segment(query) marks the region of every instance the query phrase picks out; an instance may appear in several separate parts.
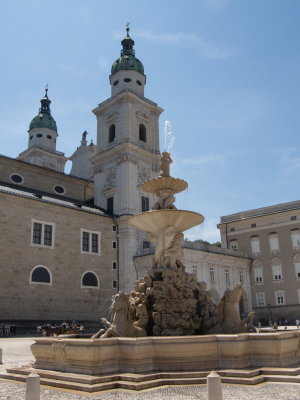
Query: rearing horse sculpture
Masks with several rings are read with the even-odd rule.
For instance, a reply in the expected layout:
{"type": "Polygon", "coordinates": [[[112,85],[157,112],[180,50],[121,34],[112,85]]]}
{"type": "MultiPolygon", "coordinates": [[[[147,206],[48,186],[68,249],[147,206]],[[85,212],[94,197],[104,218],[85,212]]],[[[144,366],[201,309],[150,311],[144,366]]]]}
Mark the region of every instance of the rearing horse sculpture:
{"type": "Polygon", "coordinates": [[[232,291],[226,291],[220,302],[218,306],[219,322],[213,327],[209,330],[208,334],[217,333],[221,333],[230,334],[248,332],[252,331],[257,332],[256,328],[253,326],[252,322],[254,315],[253,311],[248,314],[247,317],[241,320],[238,310],[238,303],[239,303],[244,290],[242,285],[238,284],[232,291]]]}
{"type": "Polygon", "coordinates": [[[119,292],[112,297],[113,301],[110,310],[112,314],[112,321],[111,323],[105,318],[100,319],[105,328],[106,329],[100,329],[96,334],[92,336],[92,339],[114,337],[139,337],[146,336],[146,331],[142,328],[133,324],[130,320],[129,305],[129,296],[125,293],[119,292]]]}

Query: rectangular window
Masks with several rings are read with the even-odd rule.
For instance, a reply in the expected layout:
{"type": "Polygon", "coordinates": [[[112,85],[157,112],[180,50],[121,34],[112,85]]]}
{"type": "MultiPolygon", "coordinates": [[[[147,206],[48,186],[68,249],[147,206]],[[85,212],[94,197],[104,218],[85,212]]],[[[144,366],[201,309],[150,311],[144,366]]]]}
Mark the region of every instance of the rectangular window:
{"type": "Polygon", "coordinates": [[[252,223],[251,225],[251,229],[252,228],[256,227],[256,223],[252,223]]]}
{"type": "Polygon", "coordinates": [[[197,275],[197,266],[193,265],[192,268],[192,275],[193,273],[196,277],[197,275]]]}
{"type": "Polygon", "coordinates": [[[230,227],[230,232],[236,231],[235,230],[235,228],[233,226],[231,229],[230,227]]]}
{"type": "Polygon", "coordinates": [[[112,242],[112,247],[113,249],[117,249],[117,242],[115,241],[112,242]]]}
{"type": "Polygon", "coordinates": [[[258,292],[260,293],[256,293],[256,305],[259,306],[265,306],[265,293],[263,292],[258,292]]]}
{"type": "Polygon", "coordinates": [[[293,248],[296,248],[300,246],[300,231],[298,230],[296,230],[291,232],[291,236],[292,244],[293,248]]]}
{"type": "Polygon", "coordinates": [[[228,270],[225,270],[225,281],[226,283],[230,282],[230,275],[228,270]]]}
{"type": "Polygon", "coordinates": [[[107,199],[107,209],[108,213],[113,214],[114,210],[114,198],[112,197],[108,198],[107,199]]]}
{"type": "Polygon", "coordinates": [[[142,212],[150,211],[149,210],[149,199],[148,197],[142,196],[142,212]]]}
{"type": "Polygon", "coordinates": [[[150,242],[148,241],[143,241],[143,249],[150,248],[150,242]]]}
{"type": "Polygon", "coordinates": [[[296,263],[294,264],[295,268],[296,277],[299,278],[300,278],[300,263],[296,263]]]}
{"type": "Polygon", "coordinates": [[[282,269],[281,265],[273,265],[272,268],[273,276],[273,280],[281,280],[282,278],[282,269]]]}
{"type": "Polygon", "coordinates": [[[52,223],[48,223],[34,220],[32,220],[32,240],[31,244],[35,246],[38,246],[52,248],[54,247],[54,226],[56,226],[52,223]]]}
{"type": "Polygon", "coordinates": [[[112,227],[113,232],[116,232],[117,231],[117,227],[118,226],[114,225],[112,227]]]}
{"type": "Polygon", "coordinates": [[[254,268],[254,281],[257,282],[263,282],[263,269],[261,268],[254,268]]]}
{"type": "Polygon", "coordinates": [[[255,237],[251,238],[251,247],[252,253],[256,254],[260,253],[260,242],[258,237],[255,237]]]}
{"type": "Polygon", "coordinates": [[[295,216],[291,216],[291,220],[296,220],[298,218],[295,216]]]}
{"type": "Polygon", "coordinates": [[[269,240],[270,250],[273,251],[278,251],[279,249],[279,243],[278,236],[273,234],[269,236],[269,240]]]}
{"type": "Polygon", "coordinates": [[[244,280],[243,272],[239,272],[239,280],[241,284],[242,282],[243,284],[244,280]]]}
{"type": "Polygon", "coordinates": [[[215,279],[214,269],[215,268],[211,267],[209,269],[210,276],[210,280],[213,282],[215,279]]]}
{"type": "Polygon", "coordinates": [[[276,305],[281,305],[285,304],[285,296],[284,291],[276,291],[275,294],[275,299],[276,305]]]}
{"type": "Polygon", "coordinates": [[[113,280],[112,283],[112,287],[115,289],[119,288],[118,287],[118,281],[117,280],[113,280]]]}
{"type": "Polygon", "coordinates": [[[33,238],[32,242],[35,244],[42,244],[42,225],[43,224],[34,222],[33,227],[33,238]]]}
{"type": "Polygon", "coordinates": [[[117,263],[118,262],[114,261],[112,263],[112,269],[115,270],[117,269],[117,263]]]}
{"type": "Polygon", "coordinates": [[[100,241],[101,233],[99,232],[90,231],[81,229],[81,252],[83,253],[87,253],[91,254],[100,255],[100,241]]]}
{"type": "Polygon", "coordinates": [[[91,234],[92,242],[92,250],[91,248],[92,253],[98,253],[98,234],[93,233],[91,234]]]}

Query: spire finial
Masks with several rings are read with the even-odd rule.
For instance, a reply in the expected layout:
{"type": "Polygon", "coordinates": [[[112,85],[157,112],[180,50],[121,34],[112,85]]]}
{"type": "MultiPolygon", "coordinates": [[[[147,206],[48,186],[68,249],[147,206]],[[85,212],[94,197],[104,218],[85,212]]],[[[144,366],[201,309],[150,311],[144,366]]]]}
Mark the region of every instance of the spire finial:
{"type": "Polygon", "coordinates": [[[48,90],[48,84],[46,84],[45,89],[45,97],[49,98],[48,97],[48,94],[47,96],[48,90]]]}
{"type": "Polygon", "coordinates": [[[130,26],[129,28],[130,22],[127,22],[126,27],[127,37],[131,37],[129,35],[130,26]]]}

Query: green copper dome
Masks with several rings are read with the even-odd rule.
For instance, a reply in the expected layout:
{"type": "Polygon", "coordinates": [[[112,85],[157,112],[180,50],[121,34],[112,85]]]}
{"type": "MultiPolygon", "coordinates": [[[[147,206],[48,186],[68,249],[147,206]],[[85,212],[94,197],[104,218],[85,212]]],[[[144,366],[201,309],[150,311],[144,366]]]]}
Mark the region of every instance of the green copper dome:
{"type": "Polygon", "coordinates": [[[121,43],[123,47],[121,51],[121,57],[114,62],[112,66],[111,73],[112,74],[113,74],[121,70],[134,70],[142,74],[144,74],[144,68],[142,64],[135,56],[135,50],[133,49],[134,43],[134,41],[130,38],[129,33],[129,29],[127,26],[127,36],[123,39],[121,43]]]}
{"type": "Polygon", "coordinates": [[[51,102],[47,95],[48,88],[46,91],[45,95],[41,100],[41,107],[39,110],[39,114],[33,118],[30,124],[29,129],[30,130],[34,128],[47,128],[53,130],[57,133],[57,127],[56,122],[51,115],[50,104],[51,102]]]}

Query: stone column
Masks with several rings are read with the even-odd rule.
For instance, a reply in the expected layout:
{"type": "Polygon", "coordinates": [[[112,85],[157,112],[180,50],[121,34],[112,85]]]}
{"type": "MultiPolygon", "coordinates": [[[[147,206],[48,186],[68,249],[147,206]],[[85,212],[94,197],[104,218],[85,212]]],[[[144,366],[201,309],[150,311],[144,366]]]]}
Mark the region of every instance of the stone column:
{"type": "Polygon", "coordinates": [[[26,391],[25,400],[40,400],[40,376],[34,372],[31,373],[31,374],[27,376],[26,381],[26,391]]]}
{"type": "Polygon", "coordinates": [[[222,388],[221,377],[214,371],[212,371],[207,377],[207,386],[208,396],[208,400],[223,400],[222,388]]]}

